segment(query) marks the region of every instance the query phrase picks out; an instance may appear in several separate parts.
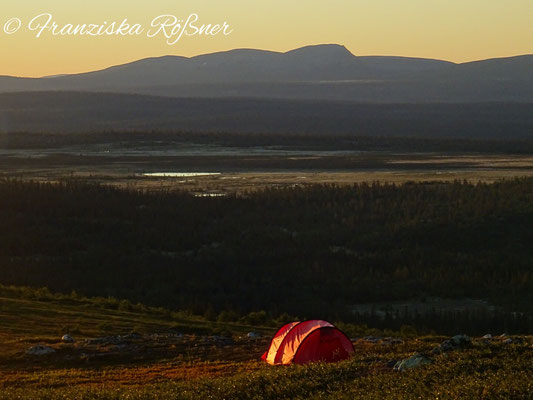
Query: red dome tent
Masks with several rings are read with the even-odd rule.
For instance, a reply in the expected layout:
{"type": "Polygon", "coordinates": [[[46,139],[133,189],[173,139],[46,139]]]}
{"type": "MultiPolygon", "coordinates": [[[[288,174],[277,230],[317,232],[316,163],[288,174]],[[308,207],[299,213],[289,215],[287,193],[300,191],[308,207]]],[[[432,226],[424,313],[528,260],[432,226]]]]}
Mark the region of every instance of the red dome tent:
{"type": "Polygon", "coordinates": [[[320,361],[327,362],[335,362],[349,358],[354,352],[353,345],[346,335],[336,328],[331,323],[321,320],[312,320],[301,322],[292,322],[279,329],[272,339],[269,349],[263,354],[262,359],[273,365],[284,364],[303,364],[320,361]]]}

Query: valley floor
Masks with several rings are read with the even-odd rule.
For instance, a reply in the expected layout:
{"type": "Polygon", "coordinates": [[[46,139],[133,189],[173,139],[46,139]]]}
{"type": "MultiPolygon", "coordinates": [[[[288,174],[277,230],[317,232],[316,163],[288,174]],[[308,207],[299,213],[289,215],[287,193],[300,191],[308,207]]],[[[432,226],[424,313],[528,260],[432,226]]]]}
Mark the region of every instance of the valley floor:
{"type": "Polygon", "coordinates": [[[18,150],[5,152],[0,159],[0,177],[6,177],[40,181],[53,181],[73,179],[122,187],[150,190],[185,190],[201,196],[225,195],[270,187],[290,187],[329,183],[348,185],[355,183],[375,181],[401,183],[409,182],[466,180],[472,182],[494,182],[501,179],[533,176],[533,157],[529,155],[516,155],[446,154],[424,153],[399,154],[384,152],[352,153],[300,152],[286,154],[268,153],[260,155],[241,149],[234,154],[224,155],[210,155],[199,150],[199,154],[179,153],[161,156],[157,151],[133,155],[120,152],[102,155],[102,151],[83,154],[76,153],[75,149],[63,149],[64,153],[53,153],[18,150]],[[160,176],[169,173],[179,176],[160,176]]]}

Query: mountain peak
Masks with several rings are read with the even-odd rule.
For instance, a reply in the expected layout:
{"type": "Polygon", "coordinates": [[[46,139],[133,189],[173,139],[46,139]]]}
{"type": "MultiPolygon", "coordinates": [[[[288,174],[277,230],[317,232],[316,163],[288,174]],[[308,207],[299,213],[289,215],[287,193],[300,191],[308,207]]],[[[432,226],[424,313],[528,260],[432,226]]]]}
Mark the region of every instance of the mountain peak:
{"type": "Polygon", "coordinates": [[[336,44],[320,44],[318,45],[313,45],[307,46],[286,52],[286,55],[308,56],[323,57],[332,57],[336,58],[343,57],[348,57],[352,58],[355,57],[345,46],[336,44]]]}

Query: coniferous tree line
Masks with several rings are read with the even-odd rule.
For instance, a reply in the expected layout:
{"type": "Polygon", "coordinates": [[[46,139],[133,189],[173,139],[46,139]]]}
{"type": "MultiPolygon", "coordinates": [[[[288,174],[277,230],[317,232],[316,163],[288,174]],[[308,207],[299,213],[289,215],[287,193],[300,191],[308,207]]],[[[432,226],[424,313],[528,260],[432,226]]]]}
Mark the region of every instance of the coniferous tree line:
{"type": "Polygon", "coordinates": [[[287,189],[270,189],[222,198],[196,198],[184,192],[141,192],[67,181],[58,184],[32,183],[8,179],[0,181],[0,283],[41,287],[68,293],[73,290],[88,296],[110,296],[204,314],[217,315],[224,312],[239,316],[262,309],[275,316],[287,313],[304,317],[336,319],[366,323],[380,328],[397,327],[406,324],[444,331],[457,326],[532,331],[533,267],[533,179],[519,179],[494,183],[413,183],[401,185],[372,183],[349,186],[317,185],[287,189]],[[354,315],[349,306],[354,304],[419,299],[426,296],[485,299],[497,307],[497,312],[486,313],[475,311],[454,314],[444,310],[418,315],[407,314],[394,316],[354,315]]]}

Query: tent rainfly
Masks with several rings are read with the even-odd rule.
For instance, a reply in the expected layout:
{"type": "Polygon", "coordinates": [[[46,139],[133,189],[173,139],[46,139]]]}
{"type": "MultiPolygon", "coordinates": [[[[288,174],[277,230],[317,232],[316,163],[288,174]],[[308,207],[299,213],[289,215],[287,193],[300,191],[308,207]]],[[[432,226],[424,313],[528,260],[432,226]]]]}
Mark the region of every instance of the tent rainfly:
{"type": "Polygon", "coordinates": [[[354,352],[354,348],[352,343],[345,334],[328,322],[320,320],[311,320],[302,322],[292,322],[281,327],[272,339],[268,350],[263,354],[262,359],[271,365],[304,364],[312,362],[336,362],[349,358],[354,352]]]}

